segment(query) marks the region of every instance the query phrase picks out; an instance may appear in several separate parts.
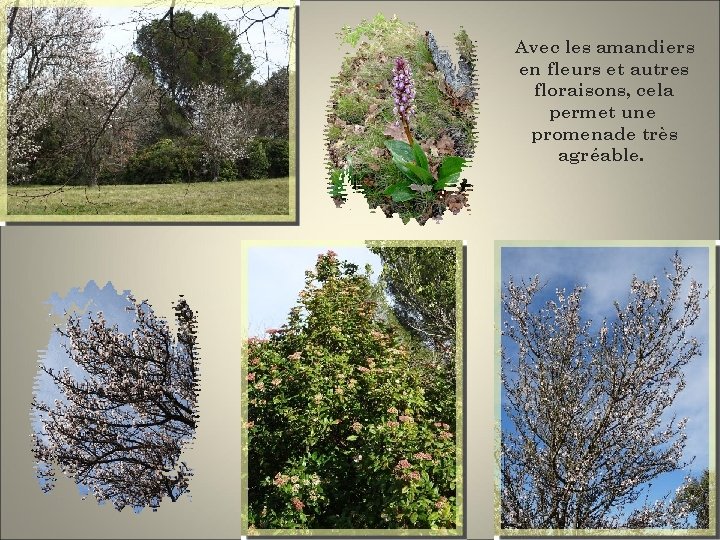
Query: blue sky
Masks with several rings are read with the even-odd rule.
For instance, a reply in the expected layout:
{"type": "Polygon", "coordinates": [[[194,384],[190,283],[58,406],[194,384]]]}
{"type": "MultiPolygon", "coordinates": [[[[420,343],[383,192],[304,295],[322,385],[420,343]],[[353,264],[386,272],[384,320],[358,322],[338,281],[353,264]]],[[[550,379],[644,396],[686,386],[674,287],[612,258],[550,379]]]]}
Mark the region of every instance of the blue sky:
{"type": "Polygon", "coordinates": [[[363,272],[366,264],[370,264],[374,271],[372,279],[375,283],[381,269],[380,258],[369,251],[366,247],[328,246],[319,245],[314,247],[278,246],[264,246],[250,247],[247,252],[248,268],[247,288],[248,292],[248,336],[263,336],[268,328],[279,328],[287,319],[289,311],[296,303],[299,292],[304,288],[305,270],[314,269],[318,254],[332,250],[336,252],[340,260],[347,260],[358,265],[363,272]]]}
{"type": "MultiPolygon", "coordinates": [[[[511,275],[516,283],[523,279],[527,281],[537,274],[546,286],[536,297],[533,305],[535,310],[553,296],[557,288],[565,288],[569,293],[575,285],[587,286],[583,294],[583,315],[599,324],[606,315],[610,319],[614,310],[612,302],[617,299],[623,306],[627,299],[632,274],[646,280],[658,275],[661,286],[665,287],[664,269],[671,270],[675,248],[654,247],[648,248],[622,247],[605,248],[601,247],[571,248],[541,247],[502,247],[501,252],[501,278],[504,285],[511,275]]],[[[701,316],[688,334],[696,337],[702,346],[702,355],[693,359],[685,369],[687,386],[678,396],[666,416],[676,411],[678,418],[689,417],[686,431],[688,438],[684,455],[686,460],[695,455],[695,460],[687,470],[668,473],[655,480],[648,496],[650,502],[660,498],[680,485],[687,474],[697,475],[708,466],[709,378],[708,370],[709,316],[708,301],[703,300],[701,316]]],[[[703,293],[709,289],[709,248],[676,248],[682,258],[684,266],[692,266],[691,272],[684,286],[686,291],[691,277],[703,284],[703,293]]],[[[640,496],[639,503],[644,502],[644,496],[640,496]]]]}
{"type": "MultiPolygon", "coordinates": [[[[50,306],[49,315],[55,323],[59,324],[61,328],[65,327],[65,313],[81,315],[85,328],[89,320],[87,315],[103,311],[105,317],[109,324],[117,324],[120,331],[127,333],[134,329],[134,313],[124,309],[130,305],[126,297],[131,292],[126,290],[118,293],[110,281],[101,288],[94,281],[89,281],[86,286],[73,288],[62,296],[55,291],[46,303],[50,306]]],[[[82,371],[69,357],[62,346],[67,340],[54,330],[49,337],[48,346],[41,356],[42,361],[49,367],[56,369],[62,369],[67,366],[73,374],[77,376],[81,375],[82,371]]],[[[43,390],[47,390],[46,383],[47,375],[38,378],[38,382],[43,390]]],[[[54,384],[50,383],[50,388],[54,388],[54,384]]],[[[57,397],[53,395],[51,400],[57,397]]]]}
{"type": "MultiPolygon", "coordinates": [[[[120,332],[129,333],[135,326],[134,312],[124,309],[132,304],[127,301],[128,290],[117,292],[112,283],[108,281],[101,289],[95,281],[90,281],[83,287],[75,287],[62,295],[55,291],[47,301],[49,308],[49,316],[53,322],[64,329],[65,313],[82,316],[83,326],[87,327],[89,314],[96,315],[98,311],[102,311],[106,320],[111,326],[117,324],[120,332]]],[[[40,360],[47,366],[57,371],[67,367],[76,378],[84,378],[86,372],[72,361],[62,346],[68,341],[53,329],[45,351],[41,351],[40,360]]],[[[34,392],[38,400],[51,403],[56,399],[63,401],[62,395],[48,375],[38,369],[34,392]]],[[[79,492],[85,496],[87,489],[79,486],[79,492]]],[[[39,428],[39,421],[33,420],[33,428],[39,428]]]]}
{"type": "MultiPolygon", "coordinates": [[[[264,36],[262,25],[258,23],[252,26],[245,35],[239,39],[244,53],[251,54],[256,69],[253,78],[262,81],[266,79],[268,65],[271,73],[288,64],[289,53],[287,44],[281,35],[288,30],[289,10],[282,10],[271,20],[266,22],[264,36]]],[[[103,19],[109,23],[100,42],[100,48],[107,53],[124,54],[131,51],[137,28],[143,25],[145,20],[162,17],[167,11],[170,3],[157,8],[143,8],[143,18],[139,17],[138,8],[124,7],[94,7],[93,10],[103,19]]],[[[216,13],[221,21],[225,22],[232,28],[237,30],[236,20],[241,17],[241,11],[236,8],[225,8],[204,6],[200,8],[189,8],[190,11],[197,15],[207,12],[216,13]]],[[[274,11],[275,7],[262,9],[267,16],[274,11]]],[[[257,8],[250,16],[257,18],[261,16],[257,8]]],[[[178,6],[176,12],[186,8],[178,6]]],[[[248,25],[244,23],[243,29],[248,25]]]]}

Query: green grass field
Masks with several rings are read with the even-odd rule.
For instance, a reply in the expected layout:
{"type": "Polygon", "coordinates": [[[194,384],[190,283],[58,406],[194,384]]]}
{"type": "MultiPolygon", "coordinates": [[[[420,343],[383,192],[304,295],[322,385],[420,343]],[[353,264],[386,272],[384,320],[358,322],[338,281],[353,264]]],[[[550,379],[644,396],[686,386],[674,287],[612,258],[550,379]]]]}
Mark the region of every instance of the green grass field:
{"type": "Polygon", "coordinates": [[[232,182],[140,185],[105,185],[93,188],[69,186],[58,191],[58,186],[8,186],[7,216],[20,215],[88,215],[119,216],[123,215],[170,216],[192,215],[205,216],[221,215],[232,216],[289,216],[289,190],[290,182],[286,179],[264,179],[232,182]]]}

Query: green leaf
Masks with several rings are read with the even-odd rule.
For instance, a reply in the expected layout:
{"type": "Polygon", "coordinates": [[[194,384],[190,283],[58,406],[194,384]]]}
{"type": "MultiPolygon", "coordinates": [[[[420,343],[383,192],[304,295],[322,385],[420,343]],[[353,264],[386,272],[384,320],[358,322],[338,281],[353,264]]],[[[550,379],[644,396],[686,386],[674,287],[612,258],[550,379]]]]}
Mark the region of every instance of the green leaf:
{"type": "Polygon", "coordinates": [[[346,440],[353,441],[357,440],[358,436],[356,435],[351,435],[347,437],[346,440]]]}
{"type": "Polygon", "coordinates": [[[415,193],[408,187],[406,183],[402,182],[391,185],[383,193],[387,195],[390,195],[395,202],[402,202],[410,200],[415,197],[415,193]]]}
{"type": "Polygon", "coordinates": [[[434,184],[435,180],[429,171],[413,163],[406,163],[405,165],[422,183],[427,184],[434,184]]]}
{"type": "Polygon", "coordinates": [[[435,185],[435,189],[439,190],[443,189],[447,186],[451,186],[456,183],[460,175],[465,162],[464,158],[456,156],[447,156],[443,161],[438,172],[438,180],[435,185]]]}
{"type": "Polygon", "coordinates": [[[417,180],[416,176],[409,170],[407,166],[410,162],[404,161],[394,158],[392,160],[396,166],[408,179],[412,181],[417,180]]]}
{"type": "Polygon", "coordinates": [[[328,191],[332,197],[336,197],[340,196],[344,194],[344,183],[342,179],[342,169],[336,169],[331,173],[330,180],[330,186],[328,191]]]}
{"type": "Polygon", "coordinates": [[[392,156],[394,161],[397,160],[403,162],[409,162],[414,161],[415,157],[412,149],[409,144],[403,141],[393,140],[385,141],[385,144],[392,156]]]}
{"type": "Polygon", "coordinates": [[[422,167],[425,170],[429,172],[429,167],[427,158],[424,152],[418,143],[414,142],[412,149],[414,157],[414,160],[418,166],[422,167]]]}

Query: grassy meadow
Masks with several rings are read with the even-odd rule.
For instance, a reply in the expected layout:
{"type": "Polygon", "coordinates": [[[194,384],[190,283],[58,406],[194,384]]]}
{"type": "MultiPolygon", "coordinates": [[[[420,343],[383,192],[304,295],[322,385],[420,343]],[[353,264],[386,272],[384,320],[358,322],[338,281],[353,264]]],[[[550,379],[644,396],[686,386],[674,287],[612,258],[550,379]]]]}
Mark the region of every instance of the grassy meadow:
{"type": "Polygon", "coordinates": [[[139,185],[102,185],[91,189],[80,186],[8,186],[7,209],[8,216],[49,215],[158,216],[209,216],[216,215],[239,216],[289,216],[290,183],[287,178],[275,179],[247,180],[231,182],[215,182],[139,185]]]}

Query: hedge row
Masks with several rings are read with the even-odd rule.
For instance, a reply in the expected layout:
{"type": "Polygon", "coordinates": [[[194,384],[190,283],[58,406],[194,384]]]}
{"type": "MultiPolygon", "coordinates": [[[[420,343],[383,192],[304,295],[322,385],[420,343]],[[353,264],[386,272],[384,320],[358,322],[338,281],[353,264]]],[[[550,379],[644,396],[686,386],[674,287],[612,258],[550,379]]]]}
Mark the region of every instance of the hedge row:
{"type": "MultiPolygon", "coordinates": [[[[213,181],[213,175],[203,158],[203,146],[192,138],[179,138],[177,139],[163,139],[140,150],[130,158],[122,170],[101,170],[98,179],[100,184],[153,184],[213,181]]],[[[255,138],[251,143],[246,157],[238,160],[227,160],[220,165],[219,181],[232,181],[245,179],[278,178],[289,175],[289,145],[287,139],[267,138],[255,138]]],[[[36,163],[32,176],[32,183],[45,185],[62,183],[81,184],[86,182],[73,160],[68,157],[52,163],[36,163]]]]}

